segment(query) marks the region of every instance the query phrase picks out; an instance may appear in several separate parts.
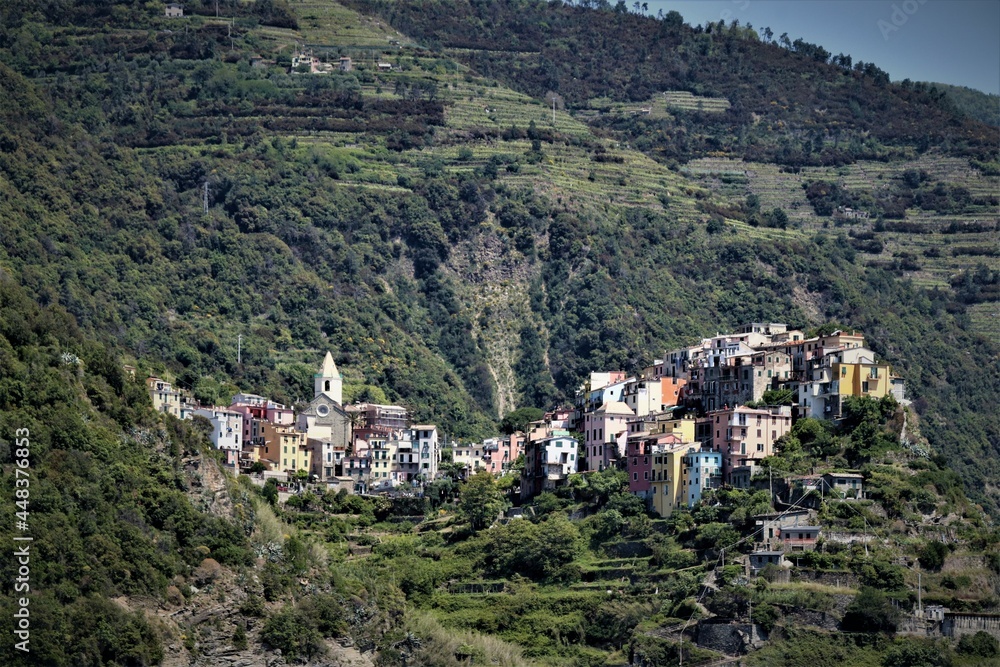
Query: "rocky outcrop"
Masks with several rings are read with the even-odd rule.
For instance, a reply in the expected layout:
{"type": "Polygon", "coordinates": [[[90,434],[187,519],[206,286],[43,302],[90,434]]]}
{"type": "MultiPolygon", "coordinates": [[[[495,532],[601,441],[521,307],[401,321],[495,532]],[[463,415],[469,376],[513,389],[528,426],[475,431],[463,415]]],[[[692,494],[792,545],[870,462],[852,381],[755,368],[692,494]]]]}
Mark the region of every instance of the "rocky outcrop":
{"type": "Polygon", "coordinates": [[[695,641],[698,646],[728,655],[740,655],[762,646],[768,640],[768,635],[760,626],[707,620],[699,622],[694,633],[695,641]]]}

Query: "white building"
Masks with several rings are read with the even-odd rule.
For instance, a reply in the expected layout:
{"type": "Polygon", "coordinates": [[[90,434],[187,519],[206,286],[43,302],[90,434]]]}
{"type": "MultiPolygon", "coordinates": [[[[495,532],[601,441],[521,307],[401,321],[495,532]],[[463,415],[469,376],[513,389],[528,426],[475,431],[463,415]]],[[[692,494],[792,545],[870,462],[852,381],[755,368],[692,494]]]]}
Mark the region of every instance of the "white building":
{"type": "Polygon", "coordinates": [[[342,388],[343,383],[342,376],[336,366],[331,353],[328,351],[319,372],[314,377],[314,396],[325,394],[333,401],[340,405],[343,405],[342,388]]]}
{"type": "Polygon", "coordinates": [[[692,507],[700,500],[705,489],[720,488],[722,484],[722,453],[715,451],[690,448],[682,460],[683,471],[682,475],[682,492],[687,506],[692,507]]]}
{"type": "Polygon", "coordinates": [[[423,477],[426,482],[437,478],[440,460],[439,434],[436,425],[417,424],[411,428],[411,438],[419,455],[419,467],[418,474],[423,477]]]}
{"type": "Polygon", "coordinates": [[[226,452],[226,464],[238,467],[239,461],[239,455],[242,448],[243,420],[243,414],[226,408],[218,407],[200,408],[192,412],[193,416],[201,416],[208,420],[212,427],[212,431],[209,436],[214,448],[226,452]]]}

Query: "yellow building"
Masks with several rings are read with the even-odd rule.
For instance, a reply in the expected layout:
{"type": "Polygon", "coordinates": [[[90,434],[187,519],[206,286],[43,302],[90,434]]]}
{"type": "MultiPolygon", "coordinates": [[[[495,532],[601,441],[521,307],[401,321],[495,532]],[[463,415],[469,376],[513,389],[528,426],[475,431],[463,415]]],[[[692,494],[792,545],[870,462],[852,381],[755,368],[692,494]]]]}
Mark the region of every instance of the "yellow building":
{"type": "Polygon", "coordinates": [[[264,446],[263,452],[259,454],[260,460],[270,462],[272,469],[294,474],[300,470],[308,472],[312,467],[312,454],[307,442],[306,433],[298,430],[292,425],[277,425],[265,421],[261,423],[264,446]]]}
{"type": "Polygon", "coordinates": [[[373,438],[369,440],[371,464],[370,475],[370,489],[394,486],[398,479],[399,468],[397,458],[399,442],[396,438],[373,438]]]}
{"type": "Polygon", "coordinates": [[[666,446],[662,451],[654,452],[652,456],[651,485],[651,496],[653,510],[662,517],[668,517],[677,507],[687,507],[682,481],[683,477],[683,458],[692,447],[697,449],[698,445],[689,441],[666,446]]]}
{"type": "Polygon", "coordinates": [[[891,393],[890,374],[890,368],[887,364],[869,363],[833,363],[832,368],[833,380],[837,383],[838,391],[841,401],[847,396],[881,398],[891,393]]]}
{"type": "Polygon", "coordinates": [[[173,389],[171,383],[165,381],[156,377],[148,377],[146,383],[154,409],[158,412],[170,414],[176,417],[180,417],[181,396],[179,391],[173,389]]]}
{"type": "Polygon", "coordinates": [[[695,420],[690,418],[674,419],[657,420],[658,431],[664,433],[672,433],[680,437],[684,442],[689,443],[695,442],[695,420]]]}

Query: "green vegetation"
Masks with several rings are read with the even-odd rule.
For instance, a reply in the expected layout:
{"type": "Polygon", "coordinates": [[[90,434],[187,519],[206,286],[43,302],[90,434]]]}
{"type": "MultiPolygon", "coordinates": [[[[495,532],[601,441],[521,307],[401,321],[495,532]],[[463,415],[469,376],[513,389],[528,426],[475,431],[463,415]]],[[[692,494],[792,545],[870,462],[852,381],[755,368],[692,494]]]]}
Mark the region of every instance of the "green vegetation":
{"type": "MultiPolygon", "coordinates": [[[[156,4],[62,2],[41,12],[22,2],[5,8],[0,37],[0,454],[11,451],[20,427],[31,432],[32,658],[42,665],[156,665],[171,644],[195,658],[214,638],[227,646],[280,648],[288,659],[320,657],[330,639],[348,636],[384,664],[608,664],[712,660],[677,633],[708,610],[738,620],[750,612],[779,638],[747,660],[756,664],[970,664],[995,657],[996,643],[977,635],[953,648],[860,633],[838,636],[796,629],[796,610],[835,612],[853,588],[746,580],[731,561],[752,548],[756,515],[772,509],[766,492],[722,490],[665,521],[650,516],[615,469],[571,477],[566,487],[539,496],[520,518],[494,524],[517,481],[477,476],[459,486],[456,471],[428,486],[426,499],[387,500],[309,491],[281,505],[277,487],[218,478],[200,426],[152,415],[142,378],[161,374],[202,400],[223,402],[240,389],[294,405],[311,397],[314,366],[330,348],[345,377],[345,398],[406,404],[417,422],[438,424],[453,438],[472,439],[518,429],[571,396],[594,369],[639,370],[666,350],[748,321],[784,321],[809,329],[835,321],[858,328],[907,383],[911,407],[867,399],[847,401],[843,425],[801,418],[769,464],[779,475],[852,469],[864,474],[868,500],[822,498],[819,522],[871,544],[827,542],[800,557],[800,569],[855,576],[861,589],[844,622],[892,628],[891,601],[912,607],[915,573],[899,562],[920,562],[927,601],[962,609],[990,609],[1000,539],[964,492],[995,514],[1000,425],[993,416],[1000,366],[992,319],[1000,275],[992,269],[998,167],[996,130],[957,116],[939,88],[890,81],[875,65],[735,24],[690,29],[674,11],[659,19],[544,2],[292,3],[234,2],[189,2],[183,23],[165,19],[156,4]],[[289,72],[293,48],[303,42],[330,64],[351,55],[355,69],[318,76],[289,72]],[[177,610],[238,609],[236,618],[188,624],[168,615],[177,610]],[[719,591],[695,601],[711,571],[719,591]],[[942,526],[955,535],[950,548],[940,542],[942,526]],[[840,207],[865,211],[869,218],[846,217],[840,207]]],[[[4,559],[0,627],[12,629],[14,563],[4,559]]],[[[9,493],[0,502],[8,544],[17,509],[9,493]]],[[[5,488],[16,488],[8,454],[1,469],[5,488]]],[[[789,404],[788,393],[772,392],[764,403],[789,404]]],[[[8,644],[0,662],[17,664],[8,644]]]]}

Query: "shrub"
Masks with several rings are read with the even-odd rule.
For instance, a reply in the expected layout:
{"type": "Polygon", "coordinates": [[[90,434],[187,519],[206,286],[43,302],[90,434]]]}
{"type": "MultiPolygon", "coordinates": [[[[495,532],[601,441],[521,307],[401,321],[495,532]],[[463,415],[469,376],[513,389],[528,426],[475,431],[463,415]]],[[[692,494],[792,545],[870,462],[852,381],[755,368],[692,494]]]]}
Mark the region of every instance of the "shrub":
{"type": "Polygon", "coordinates": [[[308,616],[300,611],[286,606],[283,610],[271,618],[265,623],[261,636],[264,642],[273,648],[280,649],[284,658],[288,660],[294,660],[300,657],[310,660],[321,655],[325,652],[325,646],[322,640],[322,636],[308,616]]]}
{"type": "Polygon", "coordinates": [[[921,566],[928,570],[939,571],[944,563],[949,551],[946,545],[937,541],[930,541],[921,550],[918,557],[921,566]]]}
{"type": "Polygon", "coordinates": [[[642,499],[635,495],[630,493],[617,493],[611,496],[605,509],[618,511],[625,518],[644,515],[646,511],[646,506],[642,499]]]}
{"type": "Polygon", "coordinates": [[[982,630],[972,635],[963,636],[958,643],[957,649],[960,654],[987,658],[994,658],[1000,656],[1000,642],[995,638],[982,630]]]}
{"type": "Polygon", "coordinates": [[[945,659],[940,650],[927,646],[908,641],[891,649],[884,658],[882,663],[883,667],[939,667],[945,664],[945,659]]]}
{"type": "Polygon", "coordinates": [[[863,586],[855,597],[847,607],[842,622],[842,629],[849,632],[895,632],[898,614],[885,594],[874,588],[867,586],[863,586]]]}

